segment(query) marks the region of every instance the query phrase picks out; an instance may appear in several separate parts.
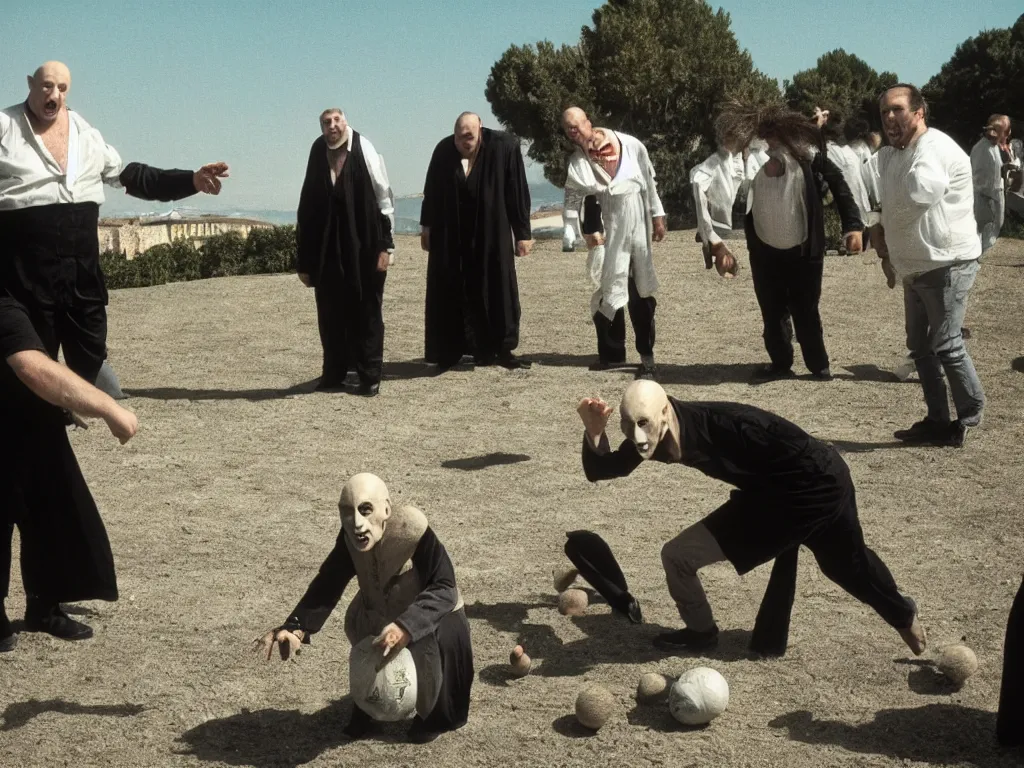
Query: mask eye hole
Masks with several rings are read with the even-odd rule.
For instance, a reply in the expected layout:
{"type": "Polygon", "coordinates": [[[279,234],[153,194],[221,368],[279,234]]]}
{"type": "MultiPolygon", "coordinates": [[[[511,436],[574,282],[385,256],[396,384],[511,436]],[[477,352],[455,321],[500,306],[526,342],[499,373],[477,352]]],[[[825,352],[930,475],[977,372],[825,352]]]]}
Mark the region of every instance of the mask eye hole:
{"type": "Polygon", "coordinates": [[[649,424],[649,420],[645,418],[642,418],[637,421],[637,426],[641,427],[639,428],[644,428],[649,424]]]}
{"type": "Polygon", "coordinates": [[[358,510],[363,516],[369,516],[373,511],[373,507],[372,503],[368,502],[364,502],[359,505],[358,510]]]}

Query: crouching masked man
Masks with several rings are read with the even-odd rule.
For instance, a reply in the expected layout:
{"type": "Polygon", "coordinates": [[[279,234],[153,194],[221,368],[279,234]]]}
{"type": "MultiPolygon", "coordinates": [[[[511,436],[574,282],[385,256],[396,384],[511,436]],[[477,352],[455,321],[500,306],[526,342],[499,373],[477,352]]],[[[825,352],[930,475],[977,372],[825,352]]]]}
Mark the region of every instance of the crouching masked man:
{"type": "MultiPolygon", "coordinates": [[[[345,634],[353,647],[370,634],[385,657],[409,647],[417,670],[417,714],[408,735],[412,742],[427,743],[443,732],[458,729],[467,722],[474,673],[470,633],[451,560],[421,511],[408,505],[393,509],[385,482],[370,473],[354,475],[343,488],[339,504],[342,527],[333,550],[285,623],[255,641],[256,650],[270,658],[277,643],[282,660],[299,651],[324,624],[354,576],[359,588],[345,615],[345,634]]],[[[356,707],[344,733],[355,739],[366,735],[374,725],[371,716],[356,707]]]]}
{"type": "Polygon", "coordinates": [[[641,380],[627,386],[620,408],[622,429],[627,438],[614,453],[604,431],[613,409],[597,397],[581,400],[578,410],[586,428],[581,462],[588,481],[628,476],[647,459],[690,466],[709,476],[737,486],[726,503],[663,546],[662,555],[668,586],[686,628],[656,636],[655,646],[668,651],[700,650],[717,646],[719,630],[697,574],[705,565],[729,561],[741,575],[771,560],[776,560],[752,635],[751,650],[767,655],[783,655],[787,647],[790,616],[795,593],[798,550],[802,544],[812,551],[824,575],[873,609],[898,632],[916,656],[925,651],[926,639],[914,601],[901,595],[887,566],[865,544],[857,512],[854,486],[848,468],[838,452],[777,415],[743,404],[682,402],[669,397],[658,383],[641,380]]]}

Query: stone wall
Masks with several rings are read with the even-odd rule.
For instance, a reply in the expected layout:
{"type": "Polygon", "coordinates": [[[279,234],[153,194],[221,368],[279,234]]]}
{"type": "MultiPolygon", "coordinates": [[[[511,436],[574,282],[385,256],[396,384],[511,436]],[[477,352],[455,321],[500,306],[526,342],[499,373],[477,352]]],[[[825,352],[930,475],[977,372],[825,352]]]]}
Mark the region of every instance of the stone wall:
{"type": "Polygon", "coordinates": [[[203,217],[195,218],[163,219],[122,218],[118,219],[101,219],[98,228],[99,250],[120,252],[130,259],[156,245],[167,244],[182,239],[189,239],[197,248],[209,237],[236,231],[242,238],[246,238],[252,229],[273,227],[268,223],[257,220],[226,217],[203,217]]]}

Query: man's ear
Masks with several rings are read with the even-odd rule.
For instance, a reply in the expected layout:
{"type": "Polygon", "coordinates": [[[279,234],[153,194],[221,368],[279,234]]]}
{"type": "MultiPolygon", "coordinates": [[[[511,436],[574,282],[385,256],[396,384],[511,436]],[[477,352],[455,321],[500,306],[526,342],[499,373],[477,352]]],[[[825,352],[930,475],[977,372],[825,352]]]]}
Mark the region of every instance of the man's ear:
{"type": "Polygon", "coordinates": [[[388,498],[385,503],[385,507],[384,518],[385,520],[389,519],[392,513],[392,504],[390,498],[388,498]]]}
{"type": "Polygon", "coordinates": [[[27,84],[30,91],[34,86],[34,79],[32,75],[28,75],[27,78],[27,84]]]}

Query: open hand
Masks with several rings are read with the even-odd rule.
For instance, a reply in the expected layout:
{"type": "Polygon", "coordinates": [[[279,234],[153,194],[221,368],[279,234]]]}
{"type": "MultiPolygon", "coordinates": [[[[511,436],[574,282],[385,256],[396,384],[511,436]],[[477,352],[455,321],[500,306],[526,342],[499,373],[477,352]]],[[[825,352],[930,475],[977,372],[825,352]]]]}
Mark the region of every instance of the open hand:
{"type": "Polygon", "coordinates": [[[584,424],[587,433],[596,442],[605,431],[609,418],[614,409],[599,398],[583,398],[580,403],[577,410],[584,424]]]}
{"type": "Polygon", "coordinates": [[[265,656],[268,662],[272,657],[274,645],[278,645],[279,654],[282,660],[286,660],[293,654],[297,656],[301,653],[301,645],[305,633],[299,629],[289,630],[281,628],[267,632],[264,636],[253,641],[254,652],[265,656]]]}
{"type": "Polygon", "coordinates": [[[193,174],[193,183],[197,192],[216,195],[221,191],[222,185],[221,179],[229,177],[229,166],[224,162],[215,162],[203,166],[193,174]]]}
{"type": "Polygon", "coordinates": [[[665,215],[653,218],[653,225],[652,240],[655,242],[661,242],[665,237],[667,232],[666,219],[665,215]]]}
{"type": "Polygon", "coordinates": [[[407,631],[394,622],[385,627],[381,633],[373,640],[373,645],[378,648],[382,649],[383,660],[378,666],[378,670],[383,667],[387,658],[393,651],[395,655],[407,646],[411,641],[411,636],[407,631]]]}

